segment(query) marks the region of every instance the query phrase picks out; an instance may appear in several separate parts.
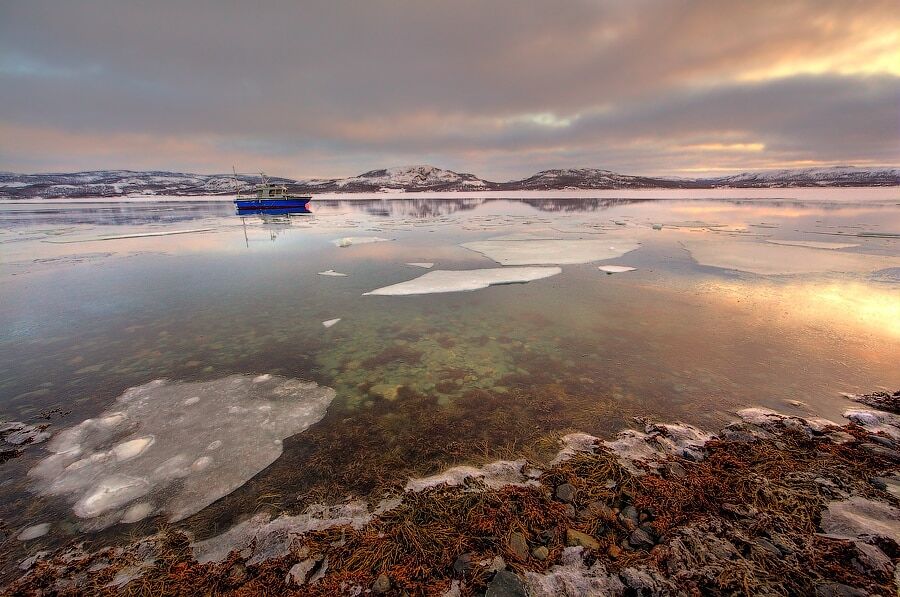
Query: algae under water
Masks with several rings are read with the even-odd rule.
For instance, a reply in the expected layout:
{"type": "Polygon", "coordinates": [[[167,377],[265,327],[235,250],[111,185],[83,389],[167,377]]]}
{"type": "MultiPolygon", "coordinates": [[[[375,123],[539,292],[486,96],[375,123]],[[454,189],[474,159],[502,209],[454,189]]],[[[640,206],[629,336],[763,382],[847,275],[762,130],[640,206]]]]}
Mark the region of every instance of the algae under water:
{"type": "MultiPolygon", "coordinates": [[[[715,427],[747,405],[838,419],[846,403],[839,393],[900,387],[900,239],[870,233],[900,231],[900,209],[895,203],[758,201],[432,200],[314,202],[313,216],[236,217],[228,203],[0,204],[0,420],[44,424],[54,434],[109,411],[127,389],[161,379],[204,386],[236,374],[313,381],[336,392],[323,419],[284,441],[280,456],[246,483],[179,524],[205,537],[264,508],[296,512],[316,501],[337,501],[351,496],[369,499],[403,488],[409,477],[434,474],[449,466],[525,455],[537,460],[556,452],[558,435],[575,430],[607,437],[641,417],[715,427]],[[506,267],[462,245],[503,237],[508,251],[530,239],[599,240],[633,238],[636,248],[607,260],[562,265],[562,274],[521,284],[494,286],[473,291],[409,296],[362,296],[367,292],[422,276],[410,263],[433,263],[436,271],[506,267]],[[756,267],[756,255],[794,257],[801,249],[810,273],[779,274],[771,263],[756,267]],[[811,242],[850,236],[844,248],[816,249],[811,242]],[[597,265],[636,267],[626,276],[607,276],[597,265]],[[392,241],[335,245],[334,239],[378,237],[392,241]],[[715,254],[715,266],[698,264],[690,249],[715,254]],[[167,229],[205,231],[164,236],[167,229]],[[111,240],[64,243],[65,238],[111,240]],[[347,276],[320,276],[332,270],[347,276]]],[[[11,565],[36,550],[88,533],[65,499],[37,494],[27,473],[50,453],[40,444],[27,446],[0,466],[0,512],[11,565]],[[48,534],[26,541],[14,539],[24,528],[51,522],[48,534]]],[[[108,542],[155,529],[162,520],[151,516],[130,524],[119,524],[90,536],[108,542]]]]}

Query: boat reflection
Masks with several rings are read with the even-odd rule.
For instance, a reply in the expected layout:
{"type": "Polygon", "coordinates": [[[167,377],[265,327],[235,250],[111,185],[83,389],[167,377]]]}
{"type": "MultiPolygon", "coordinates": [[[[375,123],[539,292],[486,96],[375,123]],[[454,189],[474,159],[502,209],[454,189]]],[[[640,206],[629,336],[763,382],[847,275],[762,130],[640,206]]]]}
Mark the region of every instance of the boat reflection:
{"type": "Polygon", "coordinates": [[[261,224],[261,227],[269,232],[269,240],[274,242],[281,232],[291,227],[291,220],[292,216],[311,215],[313,212],[305,207],[291,207],[289,208],[251,209],[237,209],[236,213],[241,219],[244,231],[245,245],[249,248],[249,238],[247,232],[247,222],[250,218],[252,223],[261,224]]]}

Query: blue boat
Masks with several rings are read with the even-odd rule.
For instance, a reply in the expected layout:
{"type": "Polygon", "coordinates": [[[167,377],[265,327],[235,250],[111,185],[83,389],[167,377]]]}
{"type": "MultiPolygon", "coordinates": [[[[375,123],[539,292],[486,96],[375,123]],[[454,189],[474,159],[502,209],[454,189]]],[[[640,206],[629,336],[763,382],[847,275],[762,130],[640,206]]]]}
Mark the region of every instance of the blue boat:
{"type": "Polygon", "coordinates": [[[305,210],[313,197],[305,195],[288,194],[286,186],[271,184],[265,174],[261,172],[262,183],[256,186],[252,195],[237,195],[234,202],[238,212],[268,210],[296,210],[301,213],[305,210]]]}

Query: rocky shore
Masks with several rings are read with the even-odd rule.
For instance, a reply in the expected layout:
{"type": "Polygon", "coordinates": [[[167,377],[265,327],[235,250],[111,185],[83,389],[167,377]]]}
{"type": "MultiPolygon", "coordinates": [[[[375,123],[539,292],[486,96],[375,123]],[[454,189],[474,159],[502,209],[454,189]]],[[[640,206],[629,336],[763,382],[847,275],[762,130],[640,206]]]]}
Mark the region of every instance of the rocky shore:
{"type": "Polygon", "coordinates": [[[124,547],[94,549],[87,543],[71,544],[52,553],[39,552],[19,564],[20,575],[2,590],[9,595],[149,594],[420,595],[550,596],[555,595],[812,595],[828,596],[898,595],[900,577],[900,392],[848,397],[857,402],[843,414],[849,423],[800,418],[762,409],[740,410],[739,420],[712,434],[688,425],[641,422],[642,429],[625,430],[609,442],[578,433],[565,436],[556,460],[544,465],[523,460],[494,462],[482,467],[457,467],[430,478],[411,480],[403,494],[375,505],[356,502],[310,509],[299,515],[257,515],[214,537],[200,541],[177,529],[166,529],[124,547]]]}

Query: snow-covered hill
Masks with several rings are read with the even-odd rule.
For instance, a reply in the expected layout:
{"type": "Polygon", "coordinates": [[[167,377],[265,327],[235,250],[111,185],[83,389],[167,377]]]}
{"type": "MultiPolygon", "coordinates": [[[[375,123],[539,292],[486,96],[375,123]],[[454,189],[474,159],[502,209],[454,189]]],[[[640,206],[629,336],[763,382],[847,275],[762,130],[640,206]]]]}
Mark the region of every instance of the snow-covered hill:
{"type": "MultiPolygon", "coordinates": [[[[467,173],[461,173],[426,165],[418,165],[374,170],[346,179],[316,179],[298,180],[275,177],[270,178],[271,182],[286,185],[292,193],[355,193],[443,191],[508,191],[531,190],[684,188],[755,187],[772,188],[795,187],[900,186],[900,168],[858,168],[849,166],[753,172],[710,178],[668,178],[625,175],[608,170],[588,168],[546,170],[524,179],[501,183],[487,181],[467,173]]],[[[152,171],[111,170],[68,173],[34,174],[0,173],[0,198],[14,199],[156,195],[184,196],[197,195],[233,195],[239,185],[245,191],[260,181],[258,175],[239,174],[237,186],[231,174],[198,174],[152,171]]]]}

